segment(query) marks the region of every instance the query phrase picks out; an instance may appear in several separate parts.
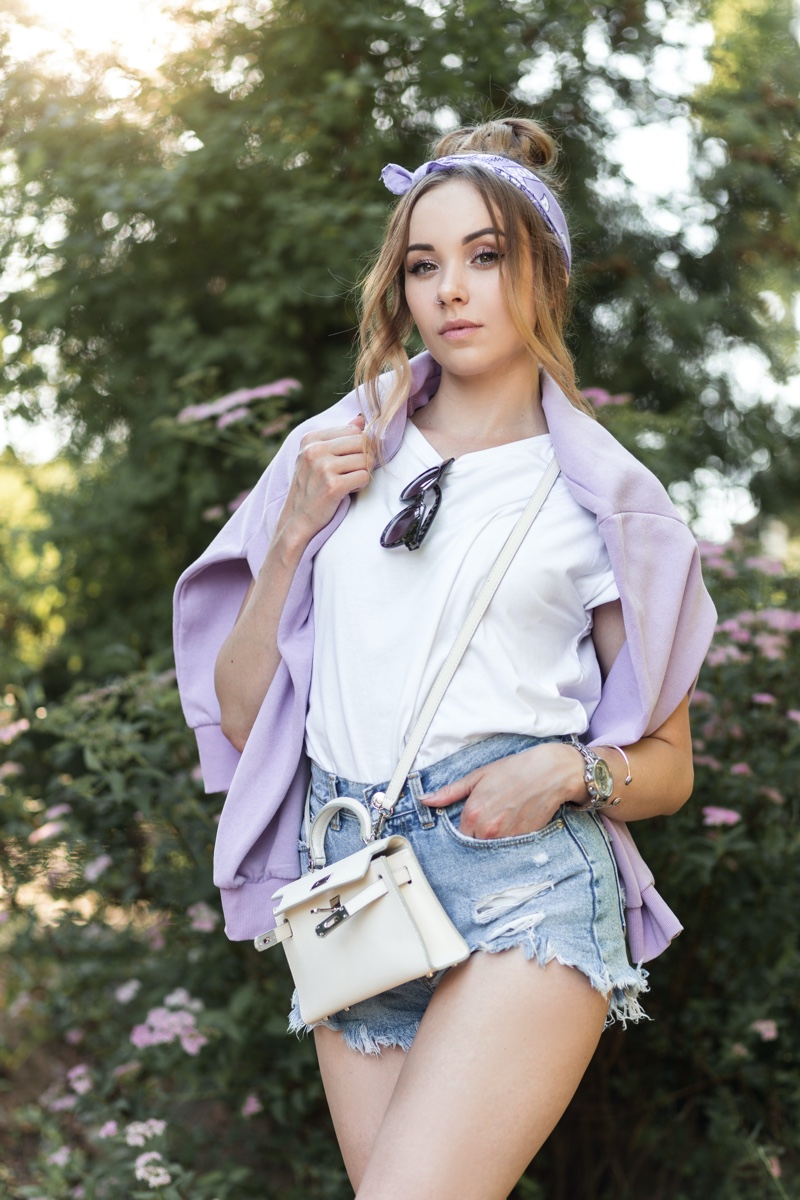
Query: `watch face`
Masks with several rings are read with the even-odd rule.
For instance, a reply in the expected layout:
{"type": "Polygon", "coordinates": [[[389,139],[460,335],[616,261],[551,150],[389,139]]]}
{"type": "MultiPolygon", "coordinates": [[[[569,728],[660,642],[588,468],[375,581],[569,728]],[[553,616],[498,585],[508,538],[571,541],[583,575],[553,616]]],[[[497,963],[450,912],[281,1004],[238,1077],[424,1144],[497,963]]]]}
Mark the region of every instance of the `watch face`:
{"type": "Polygon", "coordinates": [[[594,782],[600,797],[604,800],[610,798],[613,790],[613,779],[610,771],[604,760],[598,759],[594,766],[594,782]]]}

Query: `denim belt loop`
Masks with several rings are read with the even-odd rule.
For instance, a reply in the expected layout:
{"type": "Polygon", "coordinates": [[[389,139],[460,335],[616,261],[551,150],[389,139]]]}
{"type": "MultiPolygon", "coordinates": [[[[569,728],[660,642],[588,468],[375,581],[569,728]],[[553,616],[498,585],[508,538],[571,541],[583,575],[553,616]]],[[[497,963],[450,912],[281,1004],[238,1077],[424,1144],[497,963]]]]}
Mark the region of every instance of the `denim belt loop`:
{"type": "MultiPolygon", "coordinates": [[[[338,799],[338,777],[331,772],[328,776],[329,800],[334,800],[338,799]]],[[[341,827],[341,813],[337,812],[331,821],[329,828],[338,831],[341,827]]]]}
{"type": "Polygon", "coordinates": [[[419,771],[414,771],[409,774],[407,782],[422,829],[429,829],[434,827],[436,820],[436,812],[421,802],[420,798],[424,793],[419,771]]]}

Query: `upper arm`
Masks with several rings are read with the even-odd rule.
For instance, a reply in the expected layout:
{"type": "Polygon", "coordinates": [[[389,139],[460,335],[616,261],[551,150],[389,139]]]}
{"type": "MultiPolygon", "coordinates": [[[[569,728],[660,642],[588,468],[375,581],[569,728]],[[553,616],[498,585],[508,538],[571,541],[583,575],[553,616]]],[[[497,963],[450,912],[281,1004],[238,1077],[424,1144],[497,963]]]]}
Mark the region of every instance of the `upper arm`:
{"type": "Polygon", "coordinates": [[[598,606],[592,610],[593,621],[592,636],[603,680],[607,677],[626,639],[621,602],[617,599],[598,606]]]}

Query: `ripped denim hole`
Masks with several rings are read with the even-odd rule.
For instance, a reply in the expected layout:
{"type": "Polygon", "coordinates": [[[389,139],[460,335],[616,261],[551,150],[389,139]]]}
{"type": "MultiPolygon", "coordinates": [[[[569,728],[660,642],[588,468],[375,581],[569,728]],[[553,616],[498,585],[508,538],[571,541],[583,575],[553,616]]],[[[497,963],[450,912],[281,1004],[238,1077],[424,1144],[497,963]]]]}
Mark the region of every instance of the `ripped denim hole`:
{"type": "Polygon", "coordinates": [[[498,918],[547,891],[553,890],[555,885],[553,880],[543,880],[530,884],[512,887],[504,891],[487,895],[478,900],[475,906],[473,915],[477,923],[486,924],[498,918]]]}

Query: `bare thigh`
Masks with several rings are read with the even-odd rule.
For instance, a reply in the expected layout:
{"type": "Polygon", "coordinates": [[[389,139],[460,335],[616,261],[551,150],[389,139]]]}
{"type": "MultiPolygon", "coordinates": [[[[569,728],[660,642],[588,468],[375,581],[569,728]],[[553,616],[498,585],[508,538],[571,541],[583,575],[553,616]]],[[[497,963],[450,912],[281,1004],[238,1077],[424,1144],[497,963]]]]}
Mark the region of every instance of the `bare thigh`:
{"type": "Polygon", "coordinates": [[[365,1055],[347,1046],[342,1034],[321,1026],[313,1031],[323,1084],[335,1131],[349,1177],[355,1190],[363,1175],[399,1075],[406,1058],[406,1052],[398,1048],[384,1048],[380,1055],[365,1055]]]}
{"type": "Polygon", "coordinates": [[[565,1110],[595,1050],[607,1013],[607,1002],[579,972],[554,962],[544,969],[526,960],[519,949],[492,955],[479,952],[445,978],[436,991],[408,1055],[390,1051],[385,1063],[364,1061],[349,1066],[346,1056],[362,1057],[345,1047],[340,1035],[322,1031],[338,1041],[338,1053],[323,1054],[332,1084],[325,1084],[342,1150],[359,1200],[406,1200],[408,1195],[433,1196],[440,1200],[504,1200],[565,1110]]]}

